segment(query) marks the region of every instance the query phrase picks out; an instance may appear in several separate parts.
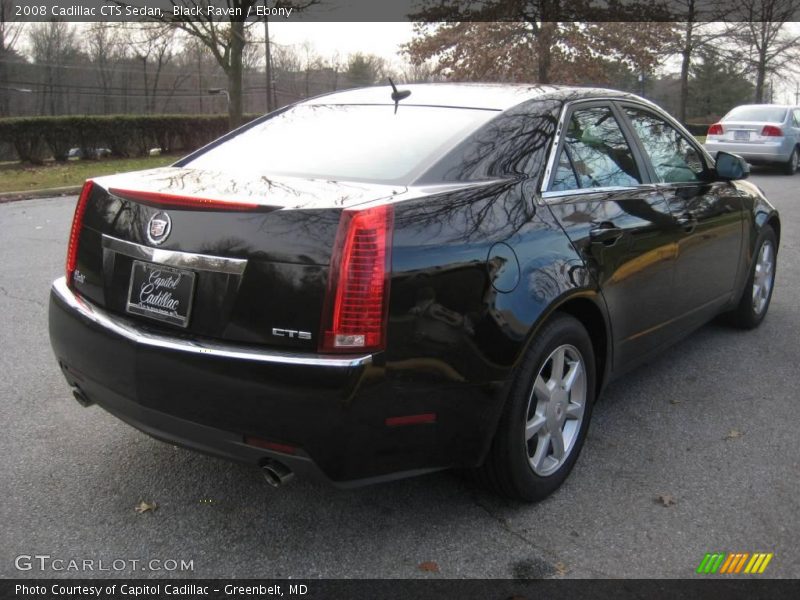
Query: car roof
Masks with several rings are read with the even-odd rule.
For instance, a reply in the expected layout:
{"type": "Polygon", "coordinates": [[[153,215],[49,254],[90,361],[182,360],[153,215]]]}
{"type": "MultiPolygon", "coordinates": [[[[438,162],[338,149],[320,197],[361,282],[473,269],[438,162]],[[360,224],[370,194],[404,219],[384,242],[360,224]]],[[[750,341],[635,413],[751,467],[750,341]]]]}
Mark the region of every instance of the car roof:
{"type": "MultiPolygon", "coordinates": [[[[435,83],[431,84],[397,84],[398,89],[411,91],[411,95],[400,101],[400,105],[413,105],[472,108],[503,111],[527,101],[537,99],[566,99],[578,96],[582,98],[601,97],[617,97],[636,98],[633,95],[609,89],[551,85],[528,84],[474,83],[435,83]]],[[[330,93],[307,100],[301,104],[319,105],[332,104],[362,104],[373,105],[394,104],[391,98],[392,88],[387,85],[360,88],[330,93]]]]}
{"type": "Polygon", "coordinates": [[[744,104],[738,105],[731,109],[732,110],[738,108],[747,107],[768,108],[789,109],[793,109],[800,108],[796,105],[788,104],[762,103],[758,104],[752,103],[754,104],[744,104]]]}

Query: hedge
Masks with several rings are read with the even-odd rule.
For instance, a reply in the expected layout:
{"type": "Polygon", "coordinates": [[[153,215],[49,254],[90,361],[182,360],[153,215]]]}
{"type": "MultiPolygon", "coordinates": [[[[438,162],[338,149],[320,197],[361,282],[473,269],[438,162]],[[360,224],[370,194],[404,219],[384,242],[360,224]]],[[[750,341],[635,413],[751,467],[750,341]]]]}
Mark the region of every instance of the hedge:
{"type": "Polygon", "coordinates": [[[82,149],[82,156],[93,156],[92,149],[109,148],[113,155],[121,157],[146,156],[152,148],[160,148],[162,152],[191,151],[228,132],[228,117],[224,115],[105,115],[96,116],[13,117],[0,119],[0,139],[13,145],[20,160],[40,165],[48,155],[59,161],[66,161],[69,150],[76,147],[82,149]]]}
{"type": "MultiPolygon", "coordinates": [[[[121,157],[146,156],[151,148],[160,148],[162,152],[191,151],[215,139],[228,131],[228,117],[224,115],[111,115],[107,116],[72,116],[0,118],[0,140],[12,144],[20,160],[40,165],[48,155],[59,161],[66,161],[69,150],[76,147],[81,149],[83,156],[93,156],[92,148],[109,148],[113,155],[121,157]]],[[[694,135],[706,135],[709,124],[688,123],[684,126],[694,135]]],[[[248,115],[244,120],[251,120],[256,115],[248,115]]]]}

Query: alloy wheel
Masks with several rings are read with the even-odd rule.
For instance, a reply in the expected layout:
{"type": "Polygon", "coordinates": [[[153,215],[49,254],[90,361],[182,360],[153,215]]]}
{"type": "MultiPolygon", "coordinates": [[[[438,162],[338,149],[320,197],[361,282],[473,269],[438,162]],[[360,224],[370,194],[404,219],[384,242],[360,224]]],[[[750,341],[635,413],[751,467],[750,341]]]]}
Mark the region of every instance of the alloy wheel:
{"type": "Polygon", "coordinates": [[[770,296],[774,280],[774,253],[772,244],[769,240],[765,240],[759,251],[755,267],[752,290],[752,306],[756,315],[760,315],[765,309],[770,296]]]}
{"type": "Polygon", "coordinates": [[[556,348],[545,361],[537,374],[528,402],[524,432],[528,459],[531,469],[539,476],[548,476],[558,470],[568,458],[578,439],[587,403],[587,387],[586,370],[583,357],[575,346],[564,344],[556,348]]]}

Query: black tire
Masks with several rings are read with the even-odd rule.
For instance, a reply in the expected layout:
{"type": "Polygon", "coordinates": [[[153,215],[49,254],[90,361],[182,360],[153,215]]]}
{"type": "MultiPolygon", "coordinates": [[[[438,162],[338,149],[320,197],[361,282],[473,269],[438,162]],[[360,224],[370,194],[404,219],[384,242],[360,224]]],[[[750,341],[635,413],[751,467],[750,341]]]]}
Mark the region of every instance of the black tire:
{"type": "MultiPolygon", "coordinates": [[[[579,455],[586,436],[594,402],[596,386],[595,359],[591,340],[584,326],[575,318],[565,314],[557,313],[543,327],[527,350],[521,363],[517,368],[491,448],[485,462],[478,470],[478,479],[496,492],[512,499],[528,502],[540,501],[555,491],[568,476],[579,455]],[[585,376],[585,399],[582,419],[577,426],[573,426],[573,442],[569,451],[564,453],[565,459],[553,472],[543,476],[536,473],[530,461],[531,445],[536,446],[538,438],[526,441],[525,424],[531,415],[530,402],[536,402],[533,393],[534,381],[548,362],[553,352],[565,345],[578,352],[583,361],[585,376]]],[[[548,368],[554,368],[551,361],[548,368]]]]}
{"type": "Polygon", "coordinates": [[[797,147],[795,147],[788,161],[784,165],[783,170],[785,174],[789,175],[793,175],[797,172],[798,168],[798,162],[800,159],[800,149],[797,147]]]}
{"type": "Polygon", "coordinates": [[[767,225],[762,228],[755,246],[756,250],[753,257],[749,275],[738,306],[729,315],[733,325],[745,329],[752,329],[760,325],[768,311],[774,286],[774,281],[777,262],[777,236],[771,226],[767,225]],[[758,311],[754,299],[754,284],[756,277],[756,269],[758,265],[759,257],[765,244],[771,244],[772,252],[772,267],[769,288],[762,308],[758,311]]]}

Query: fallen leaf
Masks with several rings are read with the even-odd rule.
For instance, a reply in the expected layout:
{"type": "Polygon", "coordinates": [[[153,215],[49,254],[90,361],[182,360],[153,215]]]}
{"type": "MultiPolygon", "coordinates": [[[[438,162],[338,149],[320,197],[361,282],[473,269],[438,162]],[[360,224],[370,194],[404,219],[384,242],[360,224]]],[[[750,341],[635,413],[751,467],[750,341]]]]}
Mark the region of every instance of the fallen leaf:
{"type": "Polygon", "coordinates": [[[153,512],[157,510],[158,506],[155,502],[151,502],[141,501],[134,507],[135,513],[141,514],[147,512],[153,512]]]}
{"type": "Polygon", "coordinates": [[[439,566],[436,562],[432,561],[427,561],[419,564],[418,566],[419,570],[427,572],[440,572],[439,566]]]}
{"type": "Polygon", "coordinates": [[[726,440],[730,440],[738,438],[743,436],[744,432],[734,428],[729,431],[723,439],[726,440]]]}
{"type": "Polygon", "coordinates": [[[559,576],[564,576],[567,572],[567,566],[562,562],[558,562],[554,564],[555,573],[559,576]]]}
{"type": "Polygon", "coordinates": [[[667,494],[663,494],[656,497],[655,502],[660,504],[665,507],[669,507],[677,504],[677,500],[671,495],[667,494]]]}
{"type": "Polygon", "coordinates": [[[673,398],[669,400],[670,404],[677,405],[682,403],[684,401],[682,400],[677,398],[673,398]]]}

